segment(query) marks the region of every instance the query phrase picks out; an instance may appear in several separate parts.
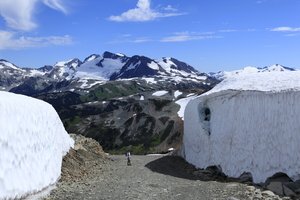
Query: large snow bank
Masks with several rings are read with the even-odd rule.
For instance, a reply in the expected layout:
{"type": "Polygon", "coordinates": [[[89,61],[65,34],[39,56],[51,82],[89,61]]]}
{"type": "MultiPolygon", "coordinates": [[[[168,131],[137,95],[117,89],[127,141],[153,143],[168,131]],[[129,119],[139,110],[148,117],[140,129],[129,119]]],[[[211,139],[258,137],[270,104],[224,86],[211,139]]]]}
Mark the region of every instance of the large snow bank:
{"type": "Polygon", "coordinates": [[[185,110],[184,133],[184,155],[187,161],[201,168],[203,168],[213,165],[220,165],[225,174],[234,177],[238,177],[244,172],[251,172],[253,177],[254,182],[263,182],[269,177],[278,172],[284,172],[294,179],[299,178],[300,161],[300,136],[299,132],[300,128],[300,105],[299,101],[300,97],[300,72],[287,72],[279,73],[275,72],[271,74],[256,74],[229,78],[219,84],[212,90],[189,102],[185,110]]]}
{"type": "Polygon", "coordinates": [[[42,101],[28,97],[5,92],[0,92],[0,171],[0,199],[20,198],[28,194],[37,192],[56,182],[60,176],[61,168],[62,158],[73,144],[73,141],[66,132],[60,119],[56,112],[51,105],[42,101]]]}

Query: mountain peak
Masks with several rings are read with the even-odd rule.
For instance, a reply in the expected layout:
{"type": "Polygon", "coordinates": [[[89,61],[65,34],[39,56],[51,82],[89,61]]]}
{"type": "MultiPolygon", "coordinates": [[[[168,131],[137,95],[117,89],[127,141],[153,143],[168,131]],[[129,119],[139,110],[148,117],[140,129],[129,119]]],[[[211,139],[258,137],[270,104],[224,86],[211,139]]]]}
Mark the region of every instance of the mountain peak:
{"type": "Polygon", "coordinates": [[[262,70],[271,72],[272,71],[295,71],[295,69],[283,66],[284,65],[277,64],[273,64],[275,65],[270,65],[272,66],[262,68],[262,70]]]}
{"type": "Polygon", "coordinates": [[[17,67],[17,66],[10,62],[4,59],[0,59],[0,68],[7,67],[7,68],[11,68],[16,70],[20,70],[21,69],[17,67]]]}
{"type": "Polygon", "coordinates": [[[123,54],[118,53],[114,53],[106,51],[105,51],[102,56],[104,57],[102,58],[107,58],[116,59],[124,57],[127,57],[123,54]]]}
{"type": "Polygon", "coordinates": [[[68,67],[74,69],[75,69],[82,64],[82,60],[81,62],[78,58],[76,58],[66,61],[57,62],[55,65],[55,67],[68,67]]]}
{"type": "Polygon", "coordinates": [[[91,54],[91,55],[85,58],[83,62],[86,63],[84,62],[89,62],[94,60],[100,57],[100,55],[98,54],[91,54]]]}

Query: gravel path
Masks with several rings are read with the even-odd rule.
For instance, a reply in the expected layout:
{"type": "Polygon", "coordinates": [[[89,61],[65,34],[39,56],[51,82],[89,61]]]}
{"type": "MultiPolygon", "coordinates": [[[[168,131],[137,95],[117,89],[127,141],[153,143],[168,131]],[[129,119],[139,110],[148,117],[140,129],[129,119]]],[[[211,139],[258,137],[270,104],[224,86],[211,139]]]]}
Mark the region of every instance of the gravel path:
{"type": "Polygon", "coordinates": [[[175,199],[182,200],[186,199],[189,200],[193,199],[206,200],[226,200],[249,199],[280,199],[272,195],[262,193],[253,187],[237,183],[224,183],[212,181],[203,182],[195,179],[195,177],[187,173],[176,157],[164,156],[132,156],[132,166],[127,166],[125,156],[110,156],[111,161],[96,165],[91,169],[91,173],[80,181],[72,182],[61,181],[46,199],[48,200],[53,199],[103,199],[107,200],[128,199],[158,200],[165,199],[171,200],[175,199]],[[174,158],[174,163],[172,160],[174,158]]]}

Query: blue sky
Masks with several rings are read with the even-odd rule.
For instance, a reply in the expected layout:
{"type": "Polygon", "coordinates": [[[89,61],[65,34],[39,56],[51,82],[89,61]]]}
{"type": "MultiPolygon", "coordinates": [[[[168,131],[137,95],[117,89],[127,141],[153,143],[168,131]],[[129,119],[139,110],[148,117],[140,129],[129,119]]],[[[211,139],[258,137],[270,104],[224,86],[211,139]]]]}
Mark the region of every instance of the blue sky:
{"type": "Polygon", "coordinates": [[[94,52],[100,54],[105,51],[118,52],[131,56],[136,55],[145,55],[153,58],[174,57],[190,64],[200,71],[208,72],[213,71],[238,69],[249,65],[258,67],[262,67],[276,63],[291,67],[300,68],[300,0],[294,0],[112,0],[108,1],[91,0],[0,0],[0,58],[6,59],[19,66],[30,67],[40,67],[47,64],[54,64],[58,61],[71,59],[76,57],[82,60],[94,52]]]}

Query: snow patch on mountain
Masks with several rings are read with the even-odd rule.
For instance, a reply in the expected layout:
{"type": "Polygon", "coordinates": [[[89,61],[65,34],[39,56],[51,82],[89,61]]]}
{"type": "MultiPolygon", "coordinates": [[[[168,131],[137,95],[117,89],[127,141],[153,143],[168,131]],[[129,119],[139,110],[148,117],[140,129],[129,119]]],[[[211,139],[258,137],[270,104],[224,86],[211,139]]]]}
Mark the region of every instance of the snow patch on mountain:
{"type": "Polygon", "coordinates": [[[174,92],[174,97],[176,98],[181,95],[184,94],[178,90],[174,92]]]}
{"type": "Polygon", "coordinates": [[[40,191],[56,182],[60,176],[61,170],[62,158],[73,144],[73,140],[69,136],[65,130],[59,116],[51,105],[45,102],[21,95],[18,95],[6,92],[0,92],[0,150],[1,154],[0,159],[0,199],[11,199],[20,198],[33,193],[40,191]]]}
{"type": "Polygon", "coordinates": [[[84,60],[84,63],[87,62],[93,61],[94,60],[100,57],[101,56],[97,54],[93,54],[91,55],[84,60]]]}
{"type": "Polygon", "coordinates": [[[152,94],[152,96],[156,96],[159,97],[167,94],[169,92],[164,90],[163,90],[161,91],[157,91],[152,94]]]}
{"type": "Polygon", "coordinates": [[[147,78],[143,77],[142,79],[144,80],[148,83],[157,84],[157,80],[156,82],[155,78],[147,78]]]}
{"type": "Polygon", "coordinates": [[[149,67],[154,70],[159,70],[159,67],[157,63],[153,61],[152,62],[147,64],[148,66],[149,67]]]}
{"type": "Polygon", "coordinates": [[[165,71],[169,73],[171,72],[171,68],[172,66],[176,66],[175,63],[174,64],[171,60],[171,58],[163,58],[162,60],[158,61],[158,63],[165,71]]]}

